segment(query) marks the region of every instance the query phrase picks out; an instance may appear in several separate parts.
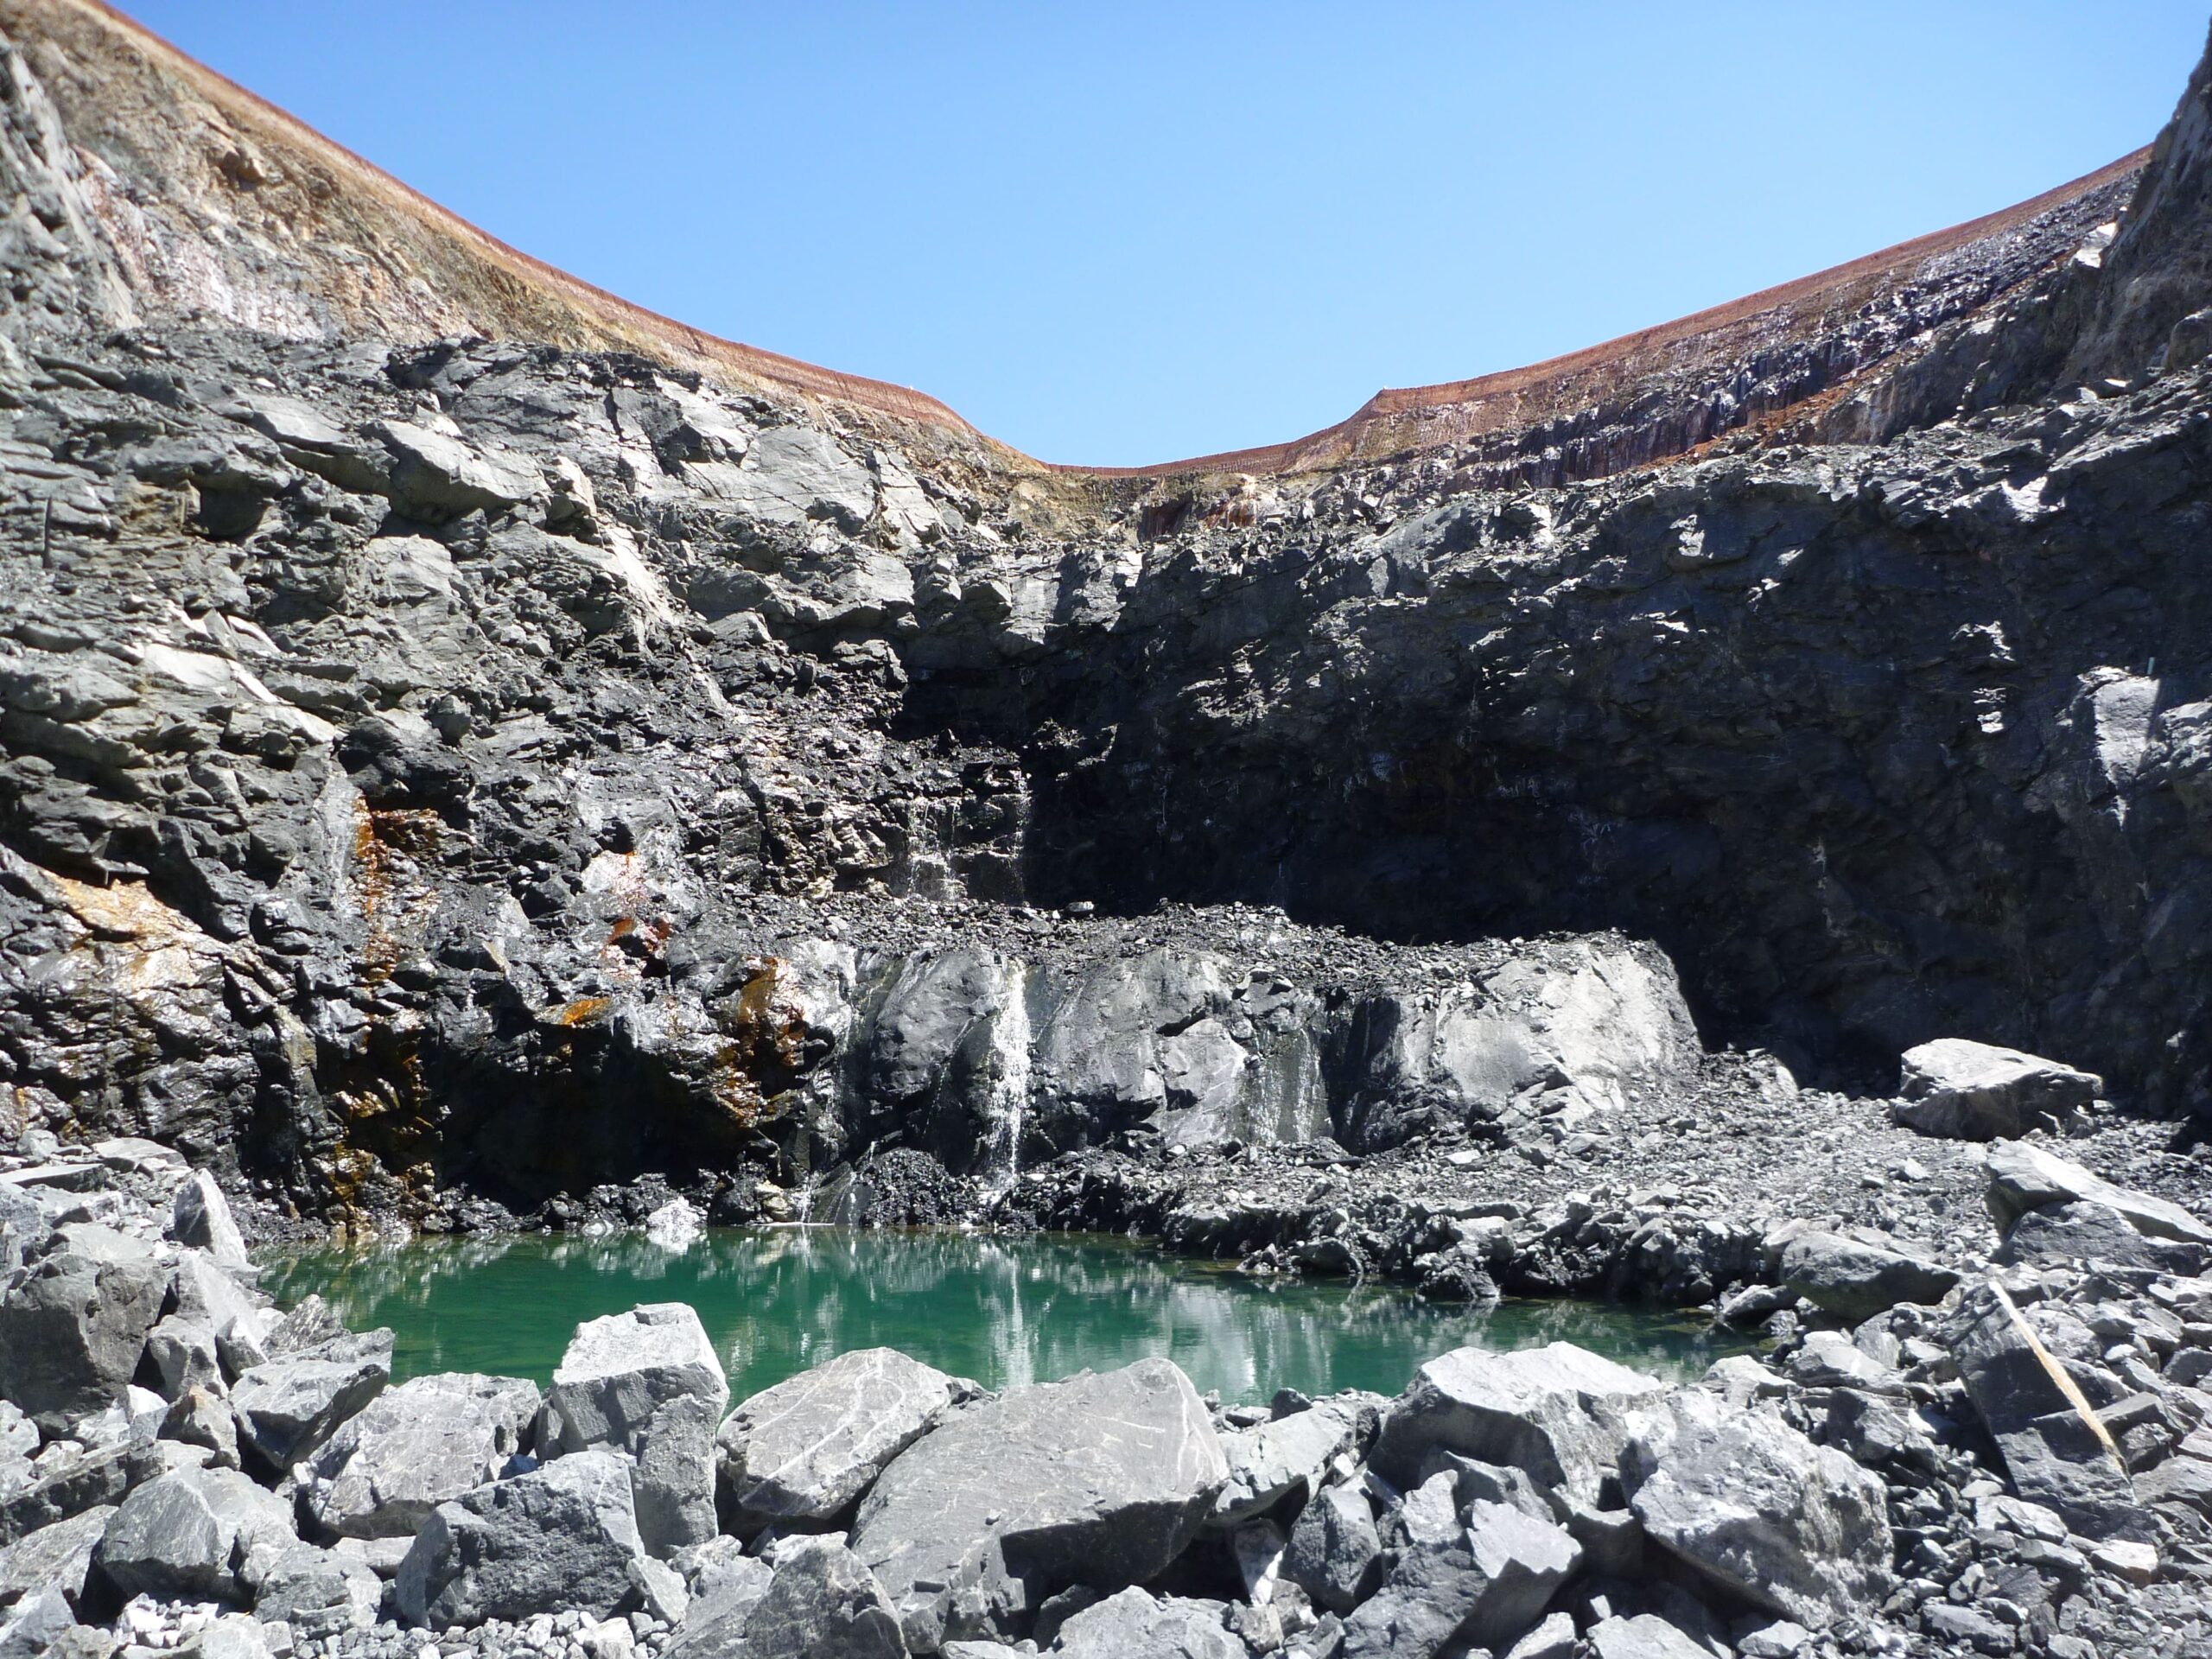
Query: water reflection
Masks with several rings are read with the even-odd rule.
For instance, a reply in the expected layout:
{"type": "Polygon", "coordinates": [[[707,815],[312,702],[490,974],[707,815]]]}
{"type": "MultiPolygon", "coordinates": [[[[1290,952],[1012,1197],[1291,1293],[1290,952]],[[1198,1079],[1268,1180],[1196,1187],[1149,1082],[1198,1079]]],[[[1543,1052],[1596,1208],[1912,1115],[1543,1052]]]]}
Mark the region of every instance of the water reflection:
{"type": "Polygon", "coordinates": [[[1509,1305],[1487,1313],[1426,1305],[1395,1289],[1329,1282],[1260,1281],[1125,1240],[809,1229],[709,1231],[679,1252],[639,1236],[467,1238],[297,1255],[272,1261],[263,1281],[287,1303],[319,1290],[356,1329],[386,1324],[397,1332],[398,1376],[458,1369],[547,1378],[578,1321],[657,1300],[690,1302],[716,1342],[738,1398],[850,1349],[887,1344],[995,1388],[1165,1355],[1227,1400],[1263,1401],[1284,1385],[1316,1394],[1353,1386],[1395,1394],[1425,1358],[1468,1343],[1502,1350],[1569,1339],[1661,1375],[1693,1375],[1726,1351],[1693,1322],[1649,1312],[1568,1302],[1509,1305]]]}

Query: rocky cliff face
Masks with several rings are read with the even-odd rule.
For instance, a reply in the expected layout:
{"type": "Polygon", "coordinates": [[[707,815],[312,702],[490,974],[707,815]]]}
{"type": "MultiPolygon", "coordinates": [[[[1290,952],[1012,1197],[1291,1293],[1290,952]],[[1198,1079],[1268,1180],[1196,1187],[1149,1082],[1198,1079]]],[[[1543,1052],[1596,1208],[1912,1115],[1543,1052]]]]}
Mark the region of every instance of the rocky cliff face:
{"type": "Polygon", "coordinates": [[[674,334],[448,222],[365,168],[77,0],[6,4],[0,99],[0,1128],[154,1135],[250,1169],[298,1206],[409,1205],[456,1180],[531,1198],[626,1171],[760,1161],[788,1179],[901,1145],[987,1182],[1072,1146],[1313,1139],[1381,1148],[1447,1122],[1554,1147],[1633,1092],[1695,1077],[1698,1037],[1771,1046],[1802,1072],[1886,1086],[1901,1047],[1950,1034],[2037,1047],[2104,1072],[2123,1099],[2178,1108],[2206,1096],[2206,911],[2212,906],[2212,599],[2196,567],[2211,480],[2201,73],[2153,155],[1983,223],[1529,380],[1421,402],[1342,445],[1136,478],[1048,472],[974,435],[948,411],[674,334]]]}

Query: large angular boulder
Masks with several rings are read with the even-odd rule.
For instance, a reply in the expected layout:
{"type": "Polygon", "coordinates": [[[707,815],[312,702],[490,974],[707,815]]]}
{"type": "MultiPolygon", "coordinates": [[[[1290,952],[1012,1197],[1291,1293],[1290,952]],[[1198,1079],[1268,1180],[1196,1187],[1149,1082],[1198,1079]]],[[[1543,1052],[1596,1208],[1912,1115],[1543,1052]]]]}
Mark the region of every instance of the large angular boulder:
{"type": "Polygon", "coordinates": [[[541,1454],[612,1446],[628,1453],[637,1471],[638,1523],[650,1549],[657,1555],[713,1537],[717,1528],[714,1503],[714,1433],[728,1403],[727,1378],[695,1311],[683,1303],[647,1305],[579,1325],[556,1370],[546,1400],[545,1421],[551,1440],[541,1454]]]}
{"type": "Polygon", "coordinates": [[[8,1612],[0,1615],[0,1659],[54,1659],[67,1654],[73,1639],[91,1634],[78,1625],[67,1601],[59,1592],[48,1590],[26,1598],[8,1612]]]}
{"type": "Polygon", "coordinates": [[[1056,1383],[1014,1390],[956,1413],[889,1464],[860,1508],[851,1546],[882,1583],[916,1651],[934,1651],[946,1637],[997,1634],[1010,1614],[1025,1607],[1024,1580],[1049,1591],[1077,1583],[1110,1591],[1148,1578],[1166,1567],[1192,1540],[1228,1473],[1208,1413],[1182,1370],[1166,1360],[1147,1359],[1112,1373],[1084,1373],[1056,1383]]]}
{"type": "Polygon", "coordinates": [[[1280,1569],[1283,1578],[1300,1586],[1319,1607],[1340,1614],[1346,1613],[1373,1592],[1382,1572],[1382,1547],[1370,1503],[1358,1486],[1347,1484],[1325,1487],[1306,1503],[1292,1529],[1280,1569]]]}
{"type": "Polygon", "coordinates": [[[1465,1347],[1427,1363],[1384,1414],[1372,1459],[1379,1471],[1401,1484],[1410,1484],[1428,1453],[1440,1450],[1522,1471],[1545,1490],[1586,1504],[1595,1504],[1628,1437],[1627,1408],[1664,1389],[1659,1382],[1571,1344],[1556,1342],[1541,1348],[1502,1354],[1465,1347]]]}
{"type": "Polygon", "coordinates": [[[2000,1231],[2007,1231],[2020,1217],[2034,1209],[2076,1202],[2098,1203],[2116,1211],[2145,1236],[2212,1246],[2212,1229],[2178,1205],[2119,1186],[2028,1141],[2012,1141],[1993,1144],[1986,1155],[1986,1205],[2000,1231]]]}
{"type": "Polygon", "coordinates": [[[1681,1389],[1654,1407],[1621,1460],[1621,1480],[1647,1540],[1738,1597],[1818,1630],[1880,1600],[1889,1591],[1891,1543],[1884,1484],[1838,1449],[1817,1446],[1769,1411],[1738,1408],[1701,1389],[1681,1389]]]}
{"type": "Polygon", "coordinates": [[[249,1264],[245,1240],[223,1192],[206,1170],[196,1171],[181,1185],[173,1198],[169,1233],[178,1243],[206,1253],[219,1267],[241,1268],[249,1264]]]}
{"type": "Polygon", "coordinates": [[[905,1659],[907,1650],[894,1610],[874,1575],[841,1541],[818,1538],[796,1541],[777,1552],[772,1580],[744,1618],[743,1659],[905,1659]]]}
{"type": "Polygon", "coordinates": [[[99,1259],[65,1249],[44,1257],[0,1302],[0,1395],[17,1405],[50,1434],[63,1433],[75,1419],[101,1411],[121,1397],[138,1366],[148,1334],[159,1319],[168,1272],[149,1255],[99,1259]]]}
{"type": "Polygon", "coordinates": [[[887,1464],[925,1433],[961,1392],[956,1380],[893,1349],[880,1348],[851,1351],[753,1395],[733,1410],[715,1436],[723,1507],[734,1527],[747,1532],[772,1523],[803,1528],[831,1524],[857,1502],[887,1464]]]}
{"type": "Polygon", "coordinates": [[[247,1600],[250,1565],[257,1554],[273,1557],[297,1541],[289,1503],[235,1471],[184,1468],[160,1476],[132,1491],[108,1522],[98,1554],[100,1570],[124,1598],[145,1593],[159,1599],[247,1600]]]}
{"type": "Polygon", "coordinates": [[[382,1392],[389,1382],[394,1338],[389,1328],[364,1333],[340,1335],[246,1370],[237,1378],[230,1396],[244,1443],[270,1468],[283,1471],[312,1454],[344,1423],[382,1392]]]}
{"type": "Polygon", "coordinates": [[[575,1453],[510,1480],[488,1484],[435,1509],[410,1548],[394,1581],[395,1602],[403,1620],[419,1626],[474,1625],[491,1618],[514,1621],[572,1610],[605,1619],[631,1596],[640,1564],[648,1560],[635,1522],[629,1461],[618,1452],[601,1449],[575,1453]]]}
{"type": "Polygon", "coordinates": [[[2014,1222],[1992,1259],[2003,1265],[2080,1261],[2108,1267],[2148,1269],[2192,1277],[2202,1270],[2212,1252],[2207,1246],[2152,1236],[2139,1231],[2122,1213],[2106,1204],[2075,1200],[2029,1210],[2014,1222]]]}
{"type": "Polygon", "coordinates": [[[1319,1488],[1332,1461],[1358,1446],[1363,1416],[1371,1421],[1374,1409],[1345,1401],[1323,1400],[1306,1408],[1221,1437],[1230,1477],[1216,1500],[1211,1518],[1214,1524],[1230,1527],[1264,1511],[1294,1494],[1303,1497],[1319,1488]]]}
{"type": "Polygon", "coordinates": [[[1460,1512],[1453,1473],[1438,1473],[1408,1495],[1396,1519],[1402,1535],[1395,1563],[1379,1591],[1353,1611],[1344,1624],[1343,1659],[1428,1659],[1451,1647],[1503,1651],[1538,1621],[1553,1595],[1580,1563],[1583,1550],[1565,1529],[1509,1506],[1478,1500],[1460,1512]]]}
{"type": "Polygon", "coordinates": [[[1901,1303],[1935,1304],[1961,1281],[1956,1270],[1923,1259],[1826,1231],[1807,1231],[1792,1236],[1782,1250],[1779,1274],[1784,1289],[1839,1317],[1857,1324],[1901,1303]]]}
{"type": "Polygon", "coordinates": [[[92,1563],[115,1508],[99,1505],[29,1533],[0,1552],[0,1607],[26,1596],[49,1589],[60,1592],[73,1609],[81,1605],[92,1563]]]}
{"type": "Polygon", "coordinates": [[[1077,1612],[1062,1623],[1050,1653],[1062,1659],[1246,1659],[1247,1646],[1227,1630],[1221,1605],[1176,1597],[1156,1598],[1140,1588],[1129,1587],[1077,1612]]]}
{"type": "Polygon", "coordinates": [[[2015,1138],[2044,1124],[2056,1128],[2100,1096],[2104,1086],[2101,1077],[2021,1052],[1963,1039],[1944,1038],[1909,1050],[1902,1057],[1899,1095],[1891,1109],[1897,1122],[1929,1136],[1974,1141],[2015,1138]]]}
{"type": "Polygon", "coordinates": [[[2089,1536],[2147,1537],[2148,1518],[2142,1513],[2118,1446],[2086,1397],[2001,1286],[1991,1280],[1970,1290],[1943,1334],[1969,1398],[1997,1445],[2018,1497],[2056,1510],[2072,1529],[2089,1536]]]}
{"type": "Polygon", "coordinates": [[[361,1538],[413,1536],[437,1505],[493,1480],[523,1446],[541,1402],[537,1387],[526,1380],[465,1374],[442,1374],[416,1378],[383,1393],[341,1426],[309,1460],[308,1508],[318,1522],[333,1534],[361,1538]]]}
{"type": "Polygon", "coordinates": [[[302,1541],[249,1562],[256,1615],[264,1621],[285,1620],[297,1634],[327,1638],[347,1630],[365,1629],[377,1622],[384,1597],[384,1582],[365,1560],[302,1541]]]}
{"type": "Polygon", "coordinates": [[[1592,1627],[1587,1638],[1593,1659],[1711,1659],[1711,1651],[1678,1627],[1656,1614],[1640,1614],[1631,1617],[1615,1616],[1603,1619],[1592,1627]]]}

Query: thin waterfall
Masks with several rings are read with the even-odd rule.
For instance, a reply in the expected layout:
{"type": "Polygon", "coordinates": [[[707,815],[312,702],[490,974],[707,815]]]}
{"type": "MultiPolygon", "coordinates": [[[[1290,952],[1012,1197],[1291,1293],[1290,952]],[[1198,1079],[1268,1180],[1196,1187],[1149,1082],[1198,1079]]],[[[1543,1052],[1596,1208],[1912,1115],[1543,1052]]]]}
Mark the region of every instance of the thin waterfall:
{"type": "Polygon", "coordinates": [[[1020,961],[1008,960],[1003,967],[1001,1004],[994,1016],[990,1036],[992,1064],[988,1098],[990,1128],[982,1183],[992,1199],[1008,1191],[1019,1178],[1020,1149],[1031,1076],[1032,1027],[1027,999],[1027,969],[1020,961]]]}

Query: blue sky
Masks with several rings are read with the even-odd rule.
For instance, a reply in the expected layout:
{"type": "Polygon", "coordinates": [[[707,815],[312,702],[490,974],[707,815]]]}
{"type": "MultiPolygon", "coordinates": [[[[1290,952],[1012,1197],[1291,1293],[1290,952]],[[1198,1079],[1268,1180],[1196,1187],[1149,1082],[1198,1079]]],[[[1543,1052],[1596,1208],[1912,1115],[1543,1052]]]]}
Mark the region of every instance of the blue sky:
{"type": "Polygon", "coordinates": [[[1577,349],[2012,203],[2149,143],[2173,106],[2206,35],[2202,2],[1779,4],[1018,4],[395,0],[344,6],[288,0],[124,0],[125,9],[177,44],[505,240],[600,285],[715,334],[936,393],[992,434],[1044,459],[1101,465],[1150,461],[1294,436],[1343,417],[1378,387],[1459,378],[1577,349]]]}

